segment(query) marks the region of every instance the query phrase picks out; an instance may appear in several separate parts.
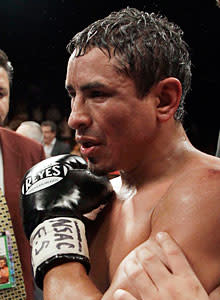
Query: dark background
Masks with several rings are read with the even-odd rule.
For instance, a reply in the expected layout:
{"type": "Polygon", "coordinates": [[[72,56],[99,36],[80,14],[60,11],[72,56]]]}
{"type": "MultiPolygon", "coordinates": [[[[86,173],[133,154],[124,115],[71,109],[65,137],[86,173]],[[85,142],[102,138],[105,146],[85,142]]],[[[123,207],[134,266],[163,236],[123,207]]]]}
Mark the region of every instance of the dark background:
{"type": "Polygon", "coordinates": [[[137,8],[151,12],[158,12],[167,16],[169,20],[178,24],[184,30],[184,37],[190,48],[193,66],[192,70],[193,74],[192,89],[186,100],[186,108],[187,114],[185,119],[184,126],[193,144],[200,149],[211,154],[215,153],[219,128],[219,114],[218,110],[220,70],[219,65],[220,48],[219,44],[220,34],[220,9],[216,4],[216,0],[199,1],[195,0],[187,1],[160,0],[150,1],[117,1],[117,4],[113,4],[109,1],[97,1],[49,0],[0,0],[0,48],[6,52],[14,67],[14,80],[12,90],[9,120],[13,118],[25,102],[29,112],[36,106],[41,105],[42,110],[46,110],[51,103],[56,103],[63,115],[67,116],[70,110],[70,101],[67,96],[64,87],[66,67],[69,56],[65,47],[73,35],[95,20],[104,17],[112,11],[128,6],[137,8]]]}

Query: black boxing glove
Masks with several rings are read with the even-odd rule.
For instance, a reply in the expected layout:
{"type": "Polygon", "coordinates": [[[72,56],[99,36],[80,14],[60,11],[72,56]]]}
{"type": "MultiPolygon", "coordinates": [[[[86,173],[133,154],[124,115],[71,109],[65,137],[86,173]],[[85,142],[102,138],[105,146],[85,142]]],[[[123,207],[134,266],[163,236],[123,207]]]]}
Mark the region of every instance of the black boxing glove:
{"type": "Polygon", "coordinates": [[[86,162],[79,156],[67,154],[55,156],[44,160],[32,167],[25,175],[22,182],[21,201],[21,212],[25,234],[30,241],[32,249],[32,263],[35,280],[38,286],[42,289],[43,285],[43,279],[47,271],[56,266],[67,262],[74,261],[82,263],[88,272],[90,267],[89,260],[89,256],[84,224],[88,217],[94,220],[94,211],[95,214],[109,202],[114,193],[111,185],[107,178],[103,176],[96,176],[88,170],[86,162]]]}

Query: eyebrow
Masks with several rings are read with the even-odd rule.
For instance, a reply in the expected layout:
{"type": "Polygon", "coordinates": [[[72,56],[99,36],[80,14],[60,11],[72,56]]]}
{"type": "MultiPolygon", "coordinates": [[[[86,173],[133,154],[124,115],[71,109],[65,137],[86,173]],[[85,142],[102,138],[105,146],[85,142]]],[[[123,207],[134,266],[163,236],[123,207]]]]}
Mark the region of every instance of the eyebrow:
{"type": "MultiPolygon", "coordinates": [[[[105,85],[99,82],[95,81],[96,82],[89,83],[81,86],[80,89],[82,91],[90,90],[93,89],[97,88],[101,88],[105,87],[105,85]]],[[[67,91],[72,92],[70,91],[75,91],[75,90],[72,85],[68,85],[65,87],[67,91]]]]}

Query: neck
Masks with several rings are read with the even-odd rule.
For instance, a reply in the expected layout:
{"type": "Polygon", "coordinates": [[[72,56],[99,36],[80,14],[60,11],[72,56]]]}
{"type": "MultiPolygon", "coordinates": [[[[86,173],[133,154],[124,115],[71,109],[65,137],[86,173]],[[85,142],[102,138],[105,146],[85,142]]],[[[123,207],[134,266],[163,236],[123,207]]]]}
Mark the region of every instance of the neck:
{"type": "Polygon", "coordinates": [[[191,156],[192,152],[197,151],[193,147],[188,139],[184,130],[181,124],[175,122],[175,123],[163,125],[163,129],[160,129],[159,133],[153,140],[150,144],[145,145],[142,157],[140,157],[133,168],[129,170],[121,170],[122,185],[127,187],[134,188],[138,189],[144,184],[171,178],[173,176],[182,168],[183,168],[186,162],[191,156]]]}

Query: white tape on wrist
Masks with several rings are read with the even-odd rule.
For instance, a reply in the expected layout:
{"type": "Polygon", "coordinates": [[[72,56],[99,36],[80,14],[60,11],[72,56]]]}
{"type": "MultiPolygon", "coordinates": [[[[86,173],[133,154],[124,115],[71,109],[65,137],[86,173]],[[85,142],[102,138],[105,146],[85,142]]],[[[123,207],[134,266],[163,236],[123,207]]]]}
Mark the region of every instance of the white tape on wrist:
{"type": "Polygon", "coordinates": [[[37,267],[50,258],[58,255],[71,254],[75,254],[84,256],[89,258],[89,254],[85,232],[85,227],[82,221],[78,219],[71,218],[67,217],[59,217],[47,220],[37,226],[31,235],[30,242],[32,249],[32,264],[35,277],[37,267]]]}

